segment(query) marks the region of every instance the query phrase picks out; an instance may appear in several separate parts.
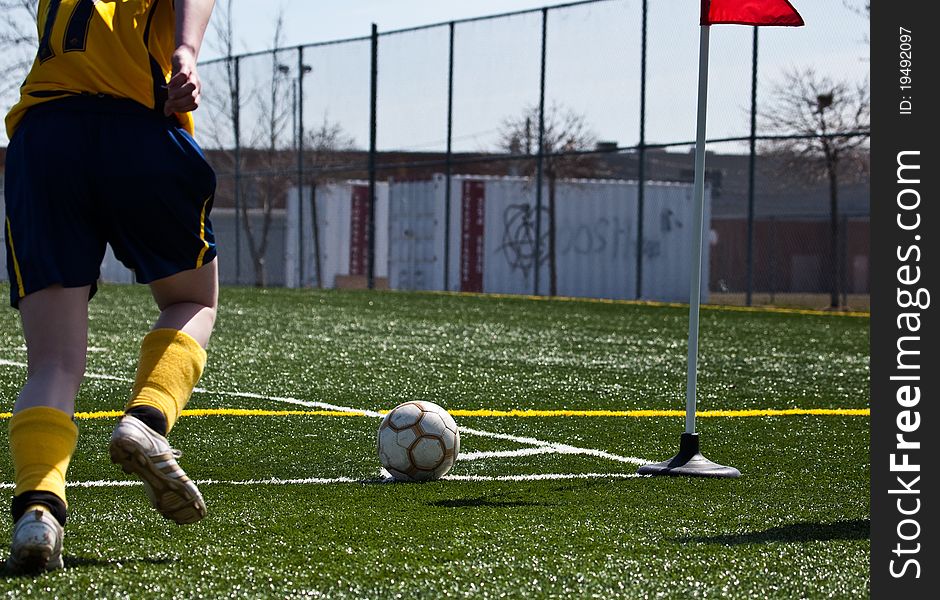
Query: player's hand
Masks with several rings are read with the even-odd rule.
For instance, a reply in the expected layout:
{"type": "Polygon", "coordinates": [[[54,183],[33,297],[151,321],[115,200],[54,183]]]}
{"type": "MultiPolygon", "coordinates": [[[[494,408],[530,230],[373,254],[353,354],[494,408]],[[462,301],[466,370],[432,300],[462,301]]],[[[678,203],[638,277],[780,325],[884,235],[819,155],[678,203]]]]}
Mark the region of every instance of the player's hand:
{"type": "Polygon", "coordinates": [[[186,113],[197,109],[199,105],[201,92],[201,84],[197,72],[195,55],[191,48],[182,46],[174,52],[172,59],[172,75],[167,85],[168,98],[164,106],[164,112],[167,117],[175,113],[186,113]]]}

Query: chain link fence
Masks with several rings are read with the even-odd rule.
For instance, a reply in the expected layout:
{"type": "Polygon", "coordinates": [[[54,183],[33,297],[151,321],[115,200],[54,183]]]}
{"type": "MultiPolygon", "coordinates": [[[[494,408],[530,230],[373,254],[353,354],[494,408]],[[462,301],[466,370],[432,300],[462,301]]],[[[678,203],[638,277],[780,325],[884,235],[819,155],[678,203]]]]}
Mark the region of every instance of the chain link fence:
{"type": "MultiPolygon", "coordinates": [[[[675,289],[660,284],[688,273],[688,255],[672,251],[689,237],[697,70],[698,0],[592,0],[539,9],[370,34],[363,37],[223,58],[200,65],[205,100],[197,115],[197,136],[220,177],[213,215],[223,283],[260,286],[391,287],[677,300],[688,299],[688,280],[675,289]]],[[[716,302],[867,307],[869,239],[867,14],[849,3],[826,2],[800,8],[808,25],[799,29],[716,27],[711,38],[707,174],[709,209],[704,296],[716,302]]]]}

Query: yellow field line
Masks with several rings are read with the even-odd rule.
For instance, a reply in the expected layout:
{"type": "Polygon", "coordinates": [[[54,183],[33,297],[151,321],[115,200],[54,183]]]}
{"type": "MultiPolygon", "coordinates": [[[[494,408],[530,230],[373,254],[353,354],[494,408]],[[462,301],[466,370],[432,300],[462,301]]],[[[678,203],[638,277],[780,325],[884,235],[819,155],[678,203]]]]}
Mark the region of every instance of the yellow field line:
{"type": "MultiPolygon", "coordinates": [[[[267,410],[223,408],[219,409],[195,409],[182,411],[182,416],[193,416],[197,417],[214,416],[325,416],[358,417],[365,416],[364,412],[354,411],[312,410],[267,410]]],[[[123,413],[122,411],[101,411],[97,412],[76,412],[75,419],[95,419],[120,417],[123,413]]],[[[11,413],[0,413],[0,417],[8,417],[11,413]]]]}
{"type": "MultiPolygon", "coordinates": [[[[503,299],[516,299],[542,301],[581,302],[605,304],[677,308],[689,308],[686,303],[633,300],[555,296],[541,296],[517,294],[441,291],[430,291],[429,294],[440,295],[503,299]]],[[[700,309],[729,312],[761,312],[785,314],[866,318],[870,318],[870,312],[803,309],[762,306],[744,306],[703,304],[700,309]]]]}
{"type": "MultiPolygon", "coordinates": [[[[685,416],[685,411],[679,410],[623,410],[619,411],[609,410],[511,410],[507,411],[493,410],[455,410],[449,411],[452,416],[477,417],[632,417],[636,418],[651,417],[680,417],[685,416]]],[[[749,410],[718,410],[700,411],[696,412],[696,417],[755,417],[804,415],[821,416],[870,416],[870,409],[753,409],[749,410]]]]}
{"type": "MultiPolygon", "coordinates": [[[[454,409],[449,411],[452,416],[457,417],[623,417],[639,418],[660,417],[685,417],[685,412],[681,410],[495,410],[486,409],[470,410],[454,409]]],[[[731,418],[742,417],[807,416],[870,416],[870,409],[750,409],[748,410],[718,410],[700,411],[695,414],[702,418],[719,417],[731,418]]],[[[366,417],[366,412],[356,411],[313,410],[266,410],[222,408],[183,410],[182,416],[311,416],[350,417],[366,417]]],[[[123,411],[75,412],[75,419],[95,419],[116,418],[122,415],[123,411]]],[[[12,412],[0,413],[0,419],[11,418],[12,412]]]]}

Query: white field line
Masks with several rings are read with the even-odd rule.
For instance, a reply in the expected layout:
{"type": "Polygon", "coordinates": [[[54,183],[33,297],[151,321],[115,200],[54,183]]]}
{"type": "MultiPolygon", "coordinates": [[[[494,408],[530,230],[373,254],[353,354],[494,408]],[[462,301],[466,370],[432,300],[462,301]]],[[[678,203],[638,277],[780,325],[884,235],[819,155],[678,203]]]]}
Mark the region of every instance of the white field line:
{"type": "Polygon", "coordinates": [[[525,445],[546,448],[546,452],[550,452],[562,454],[578,454],[589,455],[625,463],[643,465],[653,462],[641,458],[620,456],[599,450],[582,448],[563,444],[548,442],[528,437],[519,437],[506,434],[495,433],[463,427],[460,427],[460,432],[475,435],[510,441],[525,445]]]}
{"type": "Polygon", "coordinates": [[[462,461],[480,460],[490,458],[508,458],[544,454],[553,454],[558,452],[554,449],[547,446],[540,446],[504,451],[490,451],[462,452],[458,453],[457,460],[462,461]]]}
{"type": "MultiPolygon", "coordinates": [[[[114,376],[103,374],[86,374],[86,377],[93,379],[97,379],[122,382],[134,382],[131,379],[114,376]]],[[[3,359],[0,359],[0,366],[8,366],[15,367],[26,368],[29,366],[25,363],[3,359]]]]}
{"type": "Polygon", "coordinates": [[[308,401],[289,397],[269,396],[255,393],[226,391],[216,391],[199,388],[195,388],[193,392],[199,392],[209,394],[222,395],[271,401],[340,412],[360,413],[366,416],[378,418],[385,416],[376,411],[360,409],[316,401],[308,401]]]}
{"type": "MultiPolygon", "coordinates": [[[[462,427],[461,433],[510,441],[523,445],[538,448],[540,453],[576,454],[592,456],[629,464],[643,465],[652,461],[635,457],[621,456],[603,451],[549,442],[529,437],[522,437],[462,427]]],[[[216,391],[196,387],[193,392],[270,401],[334,411],[355,413],[377,418],[384,417],[379,412],[314,401],[303,400],[290,397],[272,396],[247,392],[225,391],[216,391]]],[[[87,378],[113,381],[132,382],[130,379],[100,374],[86,373],[87,378]]],[[[27,367],[25,363],[0,359],[0,366],[27,367]]],[[[518,449],[499,456],[517,456],[536,453],[518,449]]]]}
{"type": "MultiPolygon", "coordinates": [[[[637,473],[547,473],[542,474],[492,476],[470,475],[449,475],[441,478],[446,481],[470,481],[477,482],[562,480],[581,479],[628,479],[640,477],[637,473]]],[[[212,485],[248,486],[267,485],[322,485],[345,484],[389,484],[395,482],[390,478],[382,478],[360,479],[344,477],[334,478],[259,479],[245,480],[218,480],[208,479],[195,481],[199,486],[212,485]]],[[[92,480],[94,481],[67,482],[68,488],[101,488],[142,486],[142,482],[125,480],[92,480]]],[[[4,482],[0,484],[0,489],[9,490],[14,489],[14,483],[4,482]]]]}
{"type": "Polygon", "coordinates": [[[443,480],[462,481],[532,481],[555,480],[588,479],[627,479],[643,477],[637,473],[579,473],[571,474],[550,473],[546,474],[515,475],[497,476],[486,476],[464,475],[445,476],[443,480]]]}
{"type": "MultiPolygon", "coordinates": [[[[196,387],[193,392],[215,395],[222,395],[245,398],[265,400],[327,410],[332,410],[340,412],[346,412],[361,413],[367,416],[381,418],[382,414],[375,411],[363,410],[320,402],[302,400],[288,397],[268,396],[260,394],[247,392],[217,391],[196,387]]],[[[85,378],[133,383],[132,379],[102,374],[86,373],[85,378]]],[[[0,366],[11,366],[24,368],[28,366],[24,363],[0,359],[0,366]]]]}

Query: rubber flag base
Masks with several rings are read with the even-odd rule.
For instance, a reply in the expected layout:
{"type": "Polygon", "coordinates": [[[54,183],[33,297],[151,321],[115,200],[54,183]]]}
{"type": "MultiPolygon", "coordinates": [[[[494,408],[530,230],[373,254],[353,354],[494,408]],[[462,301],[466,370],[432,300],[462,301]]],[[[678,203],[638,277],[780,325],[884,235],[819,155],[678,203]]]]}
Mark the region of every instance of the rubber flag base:
{"type": "Polygon", "coordinates": [[[705,458],[699,450],[699,434],[682,433],[679,453],[670,460],[658,463],[645,465],[638,469],[638,475],[659,475],[701,477],[734,478],[740,477],[741,473],[738,469],[717,464],[705,458]]]}

